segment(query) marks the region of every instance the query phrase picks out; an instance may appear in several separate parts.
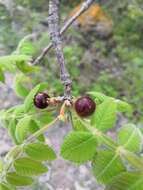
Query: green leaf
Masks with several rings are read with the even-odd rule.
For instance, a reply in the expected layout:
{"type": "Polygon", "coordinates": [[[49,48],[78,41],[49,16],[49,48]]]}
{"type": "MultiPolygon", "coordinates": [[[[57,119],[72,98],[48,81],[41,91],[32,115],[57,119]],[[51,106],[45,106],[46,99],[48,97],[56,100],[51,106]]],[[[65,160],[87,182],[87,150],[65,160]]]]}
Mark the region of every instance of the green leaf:
{"type": "Polygon", "coordinates": [[[29,65],[27,65],[29,64],[24,61],[20,61],[22,62],[17,62],[16,65],[19,70],[24,73],[28,73],[35,72],[39,70],[38,67],[33,66],[29,65]]]}
{"type": "MultiPolygon", "coordinates": [[[[76,131],[88,131],[80,120],[80,118],[78,118],[78,117],[73,115],[73,129],[76,131]]],[[[84,122],[84,121],[83,120],[83,122],[84,122]]]]}
{"type": "Polygon", "coordinates": [[[117,110],[120,112],[131,112],[132,110],[132,109],[131,105],[124,101],[117,99],[107,96],[102,93],[98,92],[88,92],[88,94],[92,95],[95,99],[95,100],[97,103],[101,103],[106,100],[112,99],[113,100],[117,103],[117,110]]]}
{"type": "Polygon", "coordinates": [[[0,80],[3,84],[5,81],[5,77],[3,72],[1,68],[0,69],[0,80]]]}
{"type": "Polygon", "coordinates": [[[18,140],[17,142],[16,134],[15,134],[17,122],[16,119],[12,119],[8,127],[8,131],[10,136],[12,137],[12,139],[15,144],[19,144],[18,140]]]}
{"type": "Polygon", "coordinates": [[[11,184],[11,185],[18,186],[28,186],[32,184],[33,183],[33,179],[29,177],[24,176],[20,176],[15,173],[16,172],[11,172],[13,173],[7,173],[6,178],[7,182],[11,184]]]}
{"type": "MultiPolygon", "coordinates": [[[[18,125],[17,123],[16,128],[15,135],[18,142],[18,143],[22,143],[28,136],[30,134],[32,134],[39,130],[39,126],[38,125],[31,117],[32,116],[27,116],[19,120],[18,125]]],[[[45,139],[43,135],[40,135],[40,136],[36,138],[40,141],[44,141],[45,139]]]]}
{"type": "Polygon", "coordinates": [[[101,103],[106,100],[110,98],[110,97],[107,96],[102,93],[98,92],[88,92],[88,94],[93,96],[95,99],[95,101],[99,102],[100,103],[101,103]]]}
{"type": "Polygon", "coordinates": [[[106,131],[113,127],[116,121],[116,116],[117,106],[114,100],[112,99],[108,99],[110,100],[106,100],[101,104],[97,107],[97,109],[91,119],[91,125],[102,131],[106,131]]]}
{"type": "Polygon", "coordinates": [[[35,143],[31,144],[28,144],[24,149],[27,155],[33,159],[41,161],[50,160],[50,161],[56,159],[56,155],[52,148],[51,148],[47,145],[43,143],[35,143]]]}
{"type": "Polygon", "coordinates": [[[41,162],[33,160],[29,158],[25,157],[21,158],[20,158],[16,160],[15,159],[14,166],[15,169],[17,174],[18,173],[19,175],[26,176],[33,176],[40,175],[47,172],[48,170],[48,168],[41,163],[41,162]]]}
{"type": "Polygon", "coordinates": [[[41,83],[34,87],[30,92],[26,98],[24,102],[25,108],[25,112],[28,112],[29,111],[34,107],[33,102],[33,101],[35,94],[39,92],[47,89],[47,84],[48,83],[45,82],[41,83]]]}
{"type": "Polygon", "coordinates": [[[5,157],[5,161],[6,159],[7,161],[11,159],[16,159],[23,151],[22,147],[17,145],[12,148],[11,149],[6,155],[5,157]]]}
{"type": "Polygon", "coordinates": [[[107,184],[106,190],[142,190],[143,188],[143,174],[135,172],[124,172],[114,178],[112,182],[108,185],[107,184]]]}
{"type": "Polygon", "coordinates": [[[40,128],[41,128],[49,123],[53,120],[53,114],[52,116],[51,112],[46,111],[44,112],[36,112],[38,113],[34,115],[36,116],[32,118],[36,121],[36,122],[40,128]]]}
{"type": "Polygon", "coordinates": [[[5,110],[1,110],[0,113],[0,120],[3,126],[3,127],[8,128],[9,124],[9,119],[8,114],[5,110]]]}
{"type": "Polygon", "coordinates": [[[136,169],[138,169],[138,170],[143,172],[143,162],[142,157],[139,156],[134,153],[122,148],[120,148],[119,154],[120,152],[120,157],[123,158],[128,161],[129,164],[136,169]]]}
{"type": "Polygon", "coordinates": [[[28,65],[27,63],[31,60],[31,57],[26,55],[10,55],[8,56],[1,56],[0,59],[0,66],[5,69],[7,70],[7,69],[11,71],[14,71],[13,65],[23,72],[27,72],[25,73],[35,71],[38,69],[36,67],[28,65]]]}
{"type": "Polygon", "coordinates": [[[129,114],[132,110],[132,109],[131,105],[126,102],[116,99],[115,98],[115,102],[117,103],[117,110],[120,112],[129,112],[129,114]]]}
{"type": "Polygon", "coordinates": [[[30,41],[24,39],[23,38],[20,42],[16,51],[18,54],[22,54],[29,55],[31,56],[35,54],[36,50],[36,49],[30,41]]]}
{"type": "Polygon", "coordinates": [[[15,78],[14,85],[14,89],[17,95],[21,97],[26,97],[28,95],[29,91],[29,89],[24,86],[25,82],[29,83],[30,82],[30,78],[25,76],[21,74],[19,76],[18,74],[15,78]]]}
{"type": "Polygon", "coordinates": [[[110,149],[115,150],[117,149],[118,144],[109,136],[103,133],[101,135],[99,131],[99,135],[97,135],[98,143],[99,144],[100,142],[100,144],[105,146],[109,148],[110,146],[110,149]]]}
{"type": "Polygon", "coordinates": [[[125,171],[125,168],[120,159],[118,155],[111,151],[107,150],[101,150],[99,151],[98,151],[94,158],[93,162],[92,163],[93,168],[93,172],[97,180],[101,182],[106,184],[107,183],[115,176],[124,171],[125,171]]]}
{"type": "Polygon", "coordinates": [[[143,139],[142,135],[140,131],[135,125],[131,124],[127,124],[123,126],[118,132],[118,143],[123,146],[127,149],[134,152],[140,152],[142,148],[142,139],[143,139]]]}
{"type": "Polygon", "coordinates": [[[91,133],[85,132],[81,132],[82,131],[78,132],[72,132],[68,135],[65,137],[64,142],[62,145],[61,150],[61,154],[63,158],[77,163],[83,163],[88,161],[92,159],[96,151],[97,142],[95,136],[94,137],[91,133]]]}
{"type": "Polygon", "coordinates": [[[10,55],[6,56],[1,56],[0,59],[0,65],[9,64],[15,64],[19,62],[26,62],[30,60],[32,58],[30,56],[24,55],[10,55]]]}
{"type": "Polygon", "coordinates": [[[16,69],[16,66],[11,62],[6,62],[8,63],[4,62],[6,63],[0,63],[0,66],[3,71],[4,72],[8,72],[8,71],[12,73],[15,73],[16,69]]]}
{"type": "Polygon", "coordinates": [[[20,105],[13,107],[13,108],[10,113],[7,114],[7,119],[8,117],[10,121],[9,122],[8,127],[8,131],[13,140],[15,144],[19,144],[16,138],[15,134],[17,122],[20,118],[23,118],[25,114],[24,111],[24,105],[20,105]]]}
{"type": "MultiPolygon", "coordinates": [[[[35,121],[32,119],[31,119],[29,131],[31,135],[32,134],[39,130],[40,128],[36,121],[35,121]]],[[[45,142],[45,138],[43,134],[42,134],[38,136],[37,139],[42,142],[45,142]]]]}
{"type": "Polygon", "coordinates": [[[9,128],[9,126],[11,122],[15,117],[15,113],[14,115],[13,113],[15,109],[15,107],[13,107],[7,110],[4,110],[0,111],[0,119],[4,126],[4,127],[9,128]]]}
{"type": "Polygon", "coordinates": [[[12,190],[14,189],[10,189],[12,188],[7,185],[8,184],[3,183],[0,183],[0,190],[12,190]]]}
{"type": "Polygon", "coordinates": [[[24,104],[22,104],[14,107],[14,111],[13,112],[16,119],[24,118],[23,117],[25,114],[24,110],[25,112],[25,108],[24,104]]]}
{"type": "Polygon", "coordinates": [[[18,142],[21,143],[25,140],[29,132],[29,130],[31,122],[31,117],[29,116],[27,116],[23,118],[19,120],[19,121],[16,126],[16,128],[15,135],[18,142]]]}

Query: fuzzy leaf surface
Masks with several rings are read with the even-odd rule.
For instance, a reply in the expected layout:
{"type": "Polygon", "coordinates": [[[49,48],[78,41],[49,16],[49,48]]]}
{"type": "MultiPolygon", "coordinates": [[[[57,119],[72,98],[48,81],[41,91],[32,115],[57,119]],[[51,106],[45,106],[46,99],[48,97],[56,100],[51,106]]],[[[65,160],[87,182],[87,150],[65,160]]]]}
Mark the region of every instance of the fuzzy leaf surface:
{"type": "Polygon", "coordinates": [[[91,133],[85,132],[81,132],[81,131],[79,132],[72,132],[66,136],[62,145],[61,150],[61,154],[63,158],[77,163],[84,163],[92,159],[96,151],[97,142],[95,136],[94,137],[91,133]]]}
{"type": "Polygon", "coordinates": [[[107,185],[106,190],[142,190],[143,188],[143,174],[135,172],[124,172],[115,177],[109,185],[107,185]]]}
{"type": "Polygon", "coordinates": [[[17,95],[21,97],[26,97],[29,93],[29,89],[25,87],[27,86],[23,85],[27,82],[30,82],[30,79],[27,77],[23,75],[17,75],[15,78],[14,85],[14,89],[17,95]]]}
{"type": "Polygon", "coordinates": [[[76,131],[88,131],[80,120],[77,116],[73,116],[73,129],[76,131]]]}
{"type": "Polygon", "coordinates": [[[29,177],[24,176],[20,176],[15,173],[16,172],[11,172],[13,173],[7,173],[6,178],[7,182],[11,184],[11,185],[18,186],[28,186],[32,184],[33,183],[33,179],[29,177]]]}
{"type": "Polygon", "coordinates": [[[134,152],[140,152],[142,148],[142,141],[143,137],[140,130],[134,125],[132,124],[127,124],[123,126],[118,132],[118,142],[119,144],[124,146],[127,149],[134,152]]]}
{"type": "Polygon", "coordinates": [[[16,189],[12,187],[8,184],[4,183],[0,183],[0,190],[14,190],[16,189]]]}
{"type": "Polygon", "coordinates": [[[33,176],[40,175],[47,172],[48,171],[47,167],[40,162],[38,161],[33,160],[27,157],[22,157],[24,158],[20,158],[16,160],[15,159],[14,166],[15,169],[17,174],[18,173],[19,175],[26,176],[33,176]]]}
{"type": "Polygon", "coordinates": [[[17,124],[15,134],[16,138],[19,143],[22,143],[26,138],[28,134],[31,122],[31,117],[29,116],[27,116],[19,120],[19,122],[17,124]]]}
{"type": "Polygon", "coordinates": [[[47,145],[43,143],[34,143],[32,144],[28,144],[24,149],[27,155],[33,159],[41,161],[51,160],[50,161],[55,159],[56,157],[56,155],[52,148],[47,145]]]}
{"type": "Polygon", "coordinates": [[[107,100],[106,100],[101,104],[97,107],[97,109],[91,119],[91,125],[102,131],[106,131],[113,127],[116,121],[117,104],[111,99],[107,100]]]}
{"type": "Polygon", "coordinates": [[[106,184],[107,183],[115,176],[124,171],[125,171],[125,168],[120,159],[118,155],[111,151],[107,150],[102,150],[98,151],[93,160],[92,164],[93,168],[93,172],[97,180],[101,182],[106,184]]]}

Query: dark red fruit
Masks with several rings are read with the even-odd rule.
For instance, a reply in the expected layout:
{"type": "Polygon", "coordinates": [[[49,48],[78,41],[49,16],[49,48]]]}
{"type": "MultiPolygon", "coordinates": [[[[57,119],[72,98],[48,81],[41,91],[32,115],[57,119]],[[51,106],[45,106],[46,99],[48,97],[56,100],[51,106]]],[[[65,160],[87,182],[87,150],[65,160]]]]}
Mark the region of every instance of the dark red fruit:
{"type": "Polygon", "coordinates": [[[47,106],[48,108],[48,104],[47,99],[50,98],[48,94],[41,92],[40,92],[36,94],[34,98],[34,104],[37,108],[42,109],[46,108],[47,106]]]}
{"type": "Polygon", "coordinates": [[[86,117],[92,115],[94,113],[96,106],[95,102],[89,97],[87,96],[83,96],[85,97],[81,97],[76,100],[75,105],[75,109],[78,115],[82,117],[86,117]]]}

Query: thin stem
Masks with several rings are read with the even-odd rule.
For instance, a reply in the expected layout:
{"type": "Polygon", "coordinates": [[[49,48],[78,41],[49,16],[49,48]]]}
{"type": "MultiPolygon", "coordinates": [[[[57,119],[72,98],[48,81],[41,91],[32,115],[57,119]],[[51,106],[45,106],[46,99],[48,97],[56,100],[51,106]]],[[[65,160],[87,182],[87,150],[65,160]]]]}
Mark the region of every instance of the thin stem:
{"type": "MultiPolygon", "coordinates": [[[[55,124],[59,119],[59,117],[56,117],[54,120],[47,125],[42,128],[27,138],[25,142],[18,146],[20,147],[21,147],[21,148],[29,143],[30,143],[42,134],[45,133],[50,126],[54,126],[52,125],[55,124]]],[[[6,164],[5,169],[1,175],[1,179],[4,179],[5,175],[11,168],[13,164],[13,161],[17,159],[23,152],[21,151],[22,152],[17,152],[17,157],[16,154],[14,159],[8,158],[11,160],[7,160],[6,164]]],[[[15,151],[15,148],[12,150],[15,151]]]]}
{"type": "Polygon", "coordinates": [[[0,177],[0,180],[3,181],[7,172],[10,170],[13,165],[14,160],[15,160],[20,157],[23,152],[22,149],[22,145],[17,145],[11,149],[7,154],[5,157],[4,161],[4,165],[3,170],[0,177]]]}
{"type": "MultiPolygon", "coordinates": [[[[95,0],[88,0],[84,2],[83,2],[80,9],[75,13],[76,14],[72,16],[64,25],[60,31],[60,35],[64,34],[66,30],[70,27],[75,20],[88,9],[93,2],[95,0]]],[[[32,63],[34,65],[39,64],[43,59],[51,48],[52,48],[53,44],[51,43],[46,47],[45,47],[41,53],[32,63]]]]}
{"type": "Polygon", "coordinates": [[[23,142],[23,145],[27,144],[31,142],[41,135],[42,134],[46,132],[48,128],[54,125],[59,119],[59,117],[56,117],[54,120],[47,125],[43,127],[39,130],[30,136],[29,136],[25,142],[24,144],[23,142]]]}
{"type": "Polygon", "coordinates": [[[74,129],[74,125],[73,120],[72,113],[69,109],[69,120],[73,129],[74,129]]]}
{"type": "Polygon", "coordinates": [[[50,0],[49,3],[49,20],[48,18],[49,26],[49,31],[53,46],[56,54],[57,60],[59,64],[60,68],[60,76],[61,80],[64,85],[65,89],[64,92],[64,96],[65,100],[71,100],[71,83],[70,76],[67,70],[65,65],[65,61],[63,51],[62,42],[60,33],[59,22],[59,0],[50,0]]]}
{"type": "Polygon", "coordinates": [[[87,129],[100,140],[101,140],[103,144],[104,144],[108,147],[113,151],[116,153],[114,158],[116,158],[118,156],[125,158],[131,165],[132,166],[133,166],[141,171],[143,171],[143,160],[142,162],[141,157],[138,156],[134,153],[125,148],[122,144],[122,146],[120,146],[113,140],[107,135],[100,131],[81,119],[79,119],[80,121],[85,127],[87,129]]]}
{"type": "Polygon", "coordinates": [[[80,118],[80,122],[94,135],[96,135],[96,137],[98,137],[102,142],[113,150],[116,150],[118,146],[117,143],[116,143],[109,137],[102,132],[100,131],[96,128],[92,126],[86,122],[81,119],[80,118]]]}
{"type": "Polygon", "coordinates": [[[51,109],[42,110],[41,112],[41,110],[38,112],[32,113],[34,112],[23,113],[19,113],[16,117],[16,114],[9,114],[9,115],[4,117],[0,117],[2,119],[20,119],[27,116],[34,116],[32,117],[37,116],[41,116],[42,114],[55,111],[55,108],[49,108],[51,109]]]}

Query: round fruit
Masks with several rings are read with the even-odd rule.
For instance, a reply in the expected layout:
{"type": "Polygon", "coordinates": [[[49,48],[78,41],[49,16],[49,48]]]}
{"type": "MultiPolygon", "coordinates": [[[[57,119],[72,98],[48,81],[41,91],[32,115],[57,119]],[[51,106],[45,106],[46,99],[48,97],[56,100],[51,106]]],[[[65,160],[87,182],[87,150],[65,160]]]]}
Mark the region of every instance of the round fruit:
{"type": "Polygon", "coordinates": [[[41,92],[40,92],[36,94],[34,98],[34,104],[37,108],[42,109],[46,108],[47,106],[48,108],[48,104],[47,99],[50,98],[48,94],[41,92]]]}
{"type": "Polygon", "coordinates": [[[95,102],[89,97],[87,96],[83,96],[85,97],[81,97],[76,100],[75,105],[75,109],[78,115],[82,117],[86,117],[92,115],[94,113],[96,106],[95,102]]]}

